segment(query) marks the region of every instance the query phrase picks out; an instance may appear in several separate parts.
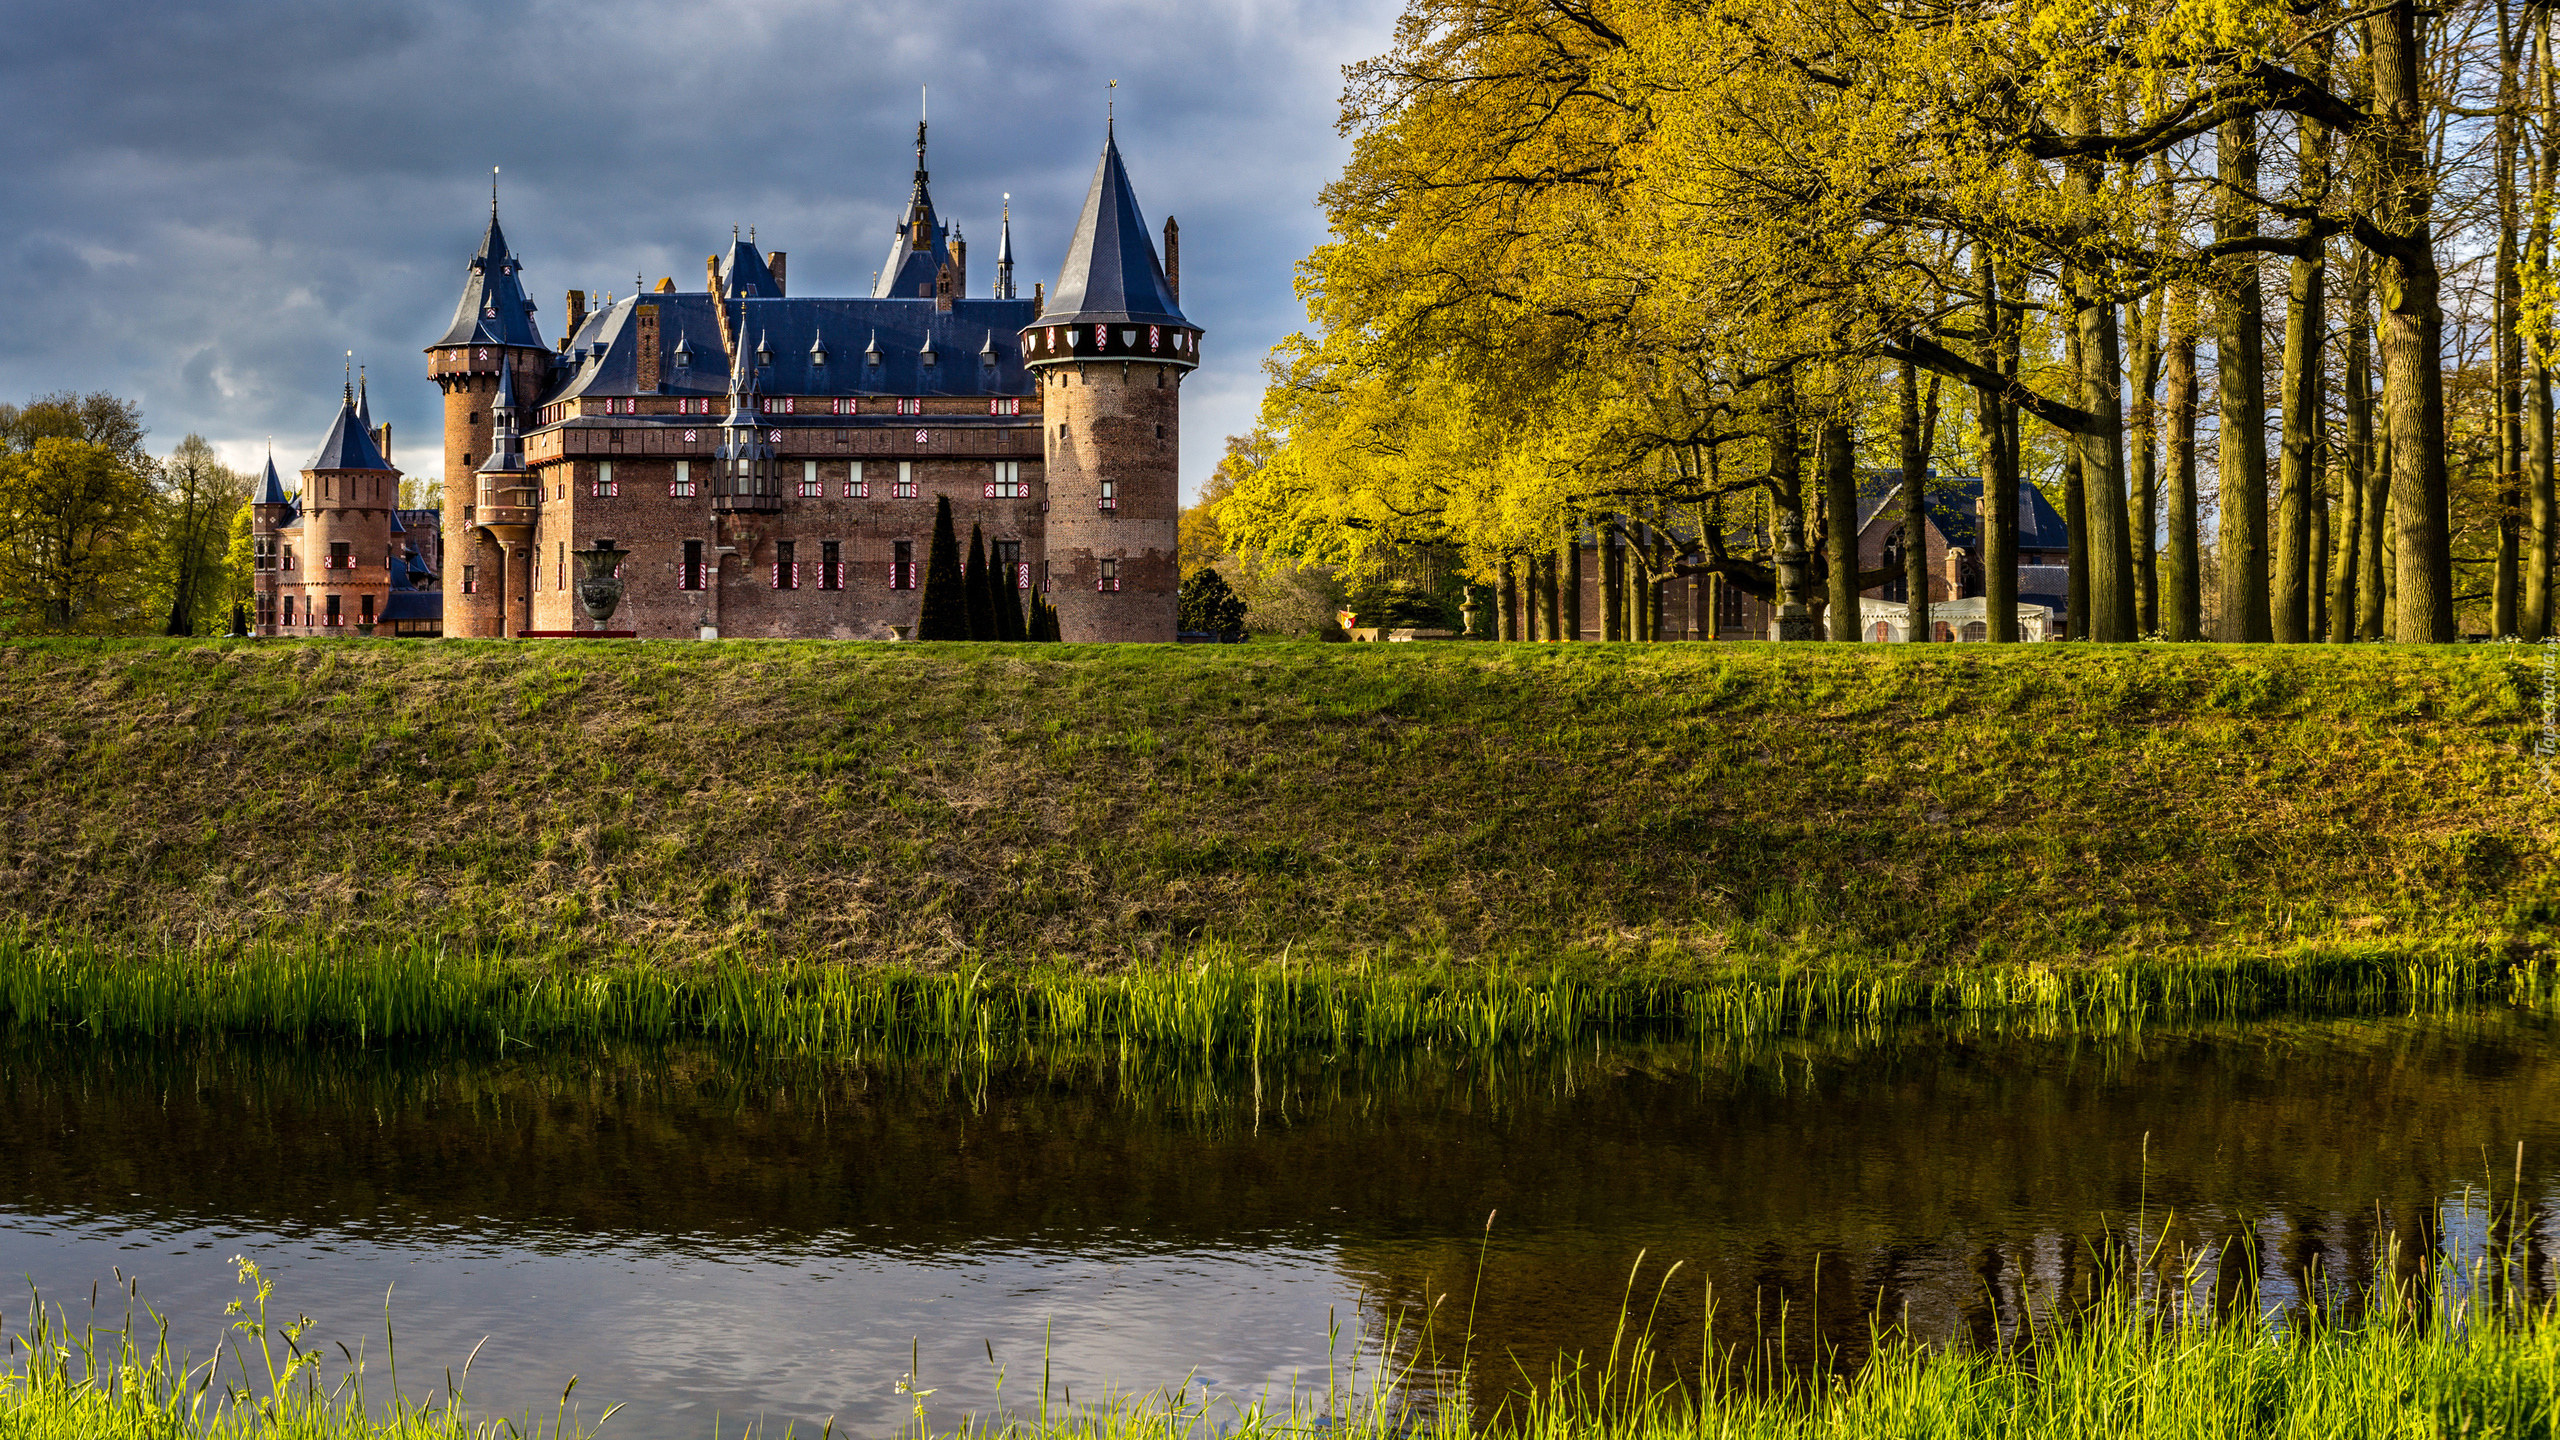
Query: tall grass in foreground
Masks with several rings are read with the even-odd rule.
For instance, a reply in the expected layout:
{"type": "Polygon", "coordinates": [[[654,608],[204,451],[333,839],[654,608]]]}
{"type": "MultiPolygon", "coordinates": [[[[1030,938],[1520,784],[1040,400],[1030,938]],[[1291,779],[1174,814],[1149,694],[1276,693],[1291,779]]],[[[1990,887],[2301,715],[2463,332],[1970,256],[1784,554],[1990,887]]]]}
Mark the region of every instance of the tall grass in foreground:
{"type": "Polygon", "coordinates": [[[420,1403],[400,1393],[386,1338],[386,1373],[369,1394],[370,1368],[365,1354],[336,1346],[345,1363],[334,1366],[306,1316],[280,1322],[268,1313],[274,1287],[251,1261],[237,1261],[248,1296],[229,1305],[222,1335],[204,1360],[170,1349],[169,1322],[149,1307],[119,1272],[125,1311],[112,1326],[99,1324],[94,1290],[88,1322],[75,1325],[70,1312],[33,1299],[24,1332],[10,1334],[0,1372],[0,1440],[379,1440],[582,1440],[595,1432],[570,1412],[571,1380],[553,1417],[472,1419],[463,1402],[471,1360],[420,1403]]]}
{"type": "Polygon", "coordinates": [[[1171,964],[1109,973],[1032,966],[941,971],[793,963],[575,965],[434,946],[256,946],[225,954],[133,951],[21,931],[0,935],[0,1022],[160,1041],[215,1033],[358,1043],[421,1041],[502,1047],[513,1041],[702,1039],[766,1053],[968,1055],[1019,1042],[1115,1045],[1134,1051],[1226,1057],[1407,1047],[1516,1048],[1643,1033],[1740,1039],[1825,1027],[1968,1018],[2067,1031],[2115,1032],[2154,1021],[2450,1007],[2492,1001],[2547,1008],[2560,991],[2551,968],[2471,951],[2413,956],[2393,949],[2328,946],[2246,960],[2199,954],[2086,966],[1817,967],[1743,964],[1675,977],[1419,962],[1316,966],[1248,961],[1210,944],[1171,964]]]}
{"type": "MultiPolygon", "coordinates": [[[[966,1421],[956,1433],[972,1440],[1314,1440],[1859,1440],[1919,1436],[1995,1440],[2183,1440],[2187,1437],[2493,1437],[2534,1440],[2560,1435],[2560,1314],[2498,1303],[2477,1283],[2371,1309],[2352,1325],[2305,1313],[2272,1318],[2251,1304],[2215,1312],[2118,1293],[2067,1323],[2049,1322],[2022,1343],[1991,1349],[1930,1348],[1881,1332],[1869,1361],[1852,1376],[1745,1374],[1735,1358],[1708,1356],[1702,1385],[1665,1384],[1643,1334],[1622,1330],[1599,1364],[1563,1363],[1523,1401],[1480,1412],[1461,1402],[1418,1408],[1401,1404],[1394,1359],[1374,1358],[1372,1373],[1231,1410],[1194,1400],[1190,1387],[1077,1408],[1043,1399],[1036,1410],[966,1421]]],[[[195,1365],[171,1355],[159,1316],[104,1331],[43,1310],[0,1368],[0,1437],[52,1440],[187,1440],[198,1436],[312,1440],[567,1440],[602,1433],[572,1417],[566,1390],[554,1417],[472,1420],[451,1380],[420,1406],[391,1395],[369,1410],[360,1355],[329,1363],[306,1325],[268,1326],[260,1281],[254,1313],[235,1305],[224,1360],[195,1365]]],[[[832,1434],[830,1423],[742,1429],[740,1440],[832,1434]]],[[[914,1437],[929,1440],[919,1397],[914,1437]]]]}

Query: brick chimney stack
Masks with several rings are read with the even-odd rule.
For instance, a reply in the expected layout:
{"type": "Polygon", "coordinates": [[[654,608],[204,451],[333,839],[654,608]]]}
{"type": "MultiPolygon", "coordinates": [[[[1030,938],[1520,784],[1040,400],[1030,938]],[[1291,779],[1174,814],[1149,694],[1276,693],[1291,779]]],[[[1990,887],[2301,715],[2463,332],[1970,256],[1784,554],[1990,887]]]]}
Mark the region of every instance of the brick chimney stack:
{"type": "Polygon", "coordinates": [[[786,295],[787,252],[776,251],[770,253],[766,258],[768,268],[773,278],[776,296],[786,295]]]}
{"type": "Polygon", "coordinates": [[[583,290],[571,289],[566,292],[565,308],[567,328],[560,340],[563,346],[570,342],[582,326],[586,315],[587,295],[583,290]]]}
{"type": "Polygon", "coordinates": [[[1164,258],[1167,283],[1173,299],[1178,303],[1180,297],[1178,234],[1178,225],[1174,217],[1168,216],[1164,226],[1164,258]]]}
{"type": "Polygon", "coordinates": [[[1966,551],[1960,547],[1950,547],[1945,553],[1944,561],[1945,579],[1948,589],[1947,600],[1963,599],[1963,574],[1966,551]]]}

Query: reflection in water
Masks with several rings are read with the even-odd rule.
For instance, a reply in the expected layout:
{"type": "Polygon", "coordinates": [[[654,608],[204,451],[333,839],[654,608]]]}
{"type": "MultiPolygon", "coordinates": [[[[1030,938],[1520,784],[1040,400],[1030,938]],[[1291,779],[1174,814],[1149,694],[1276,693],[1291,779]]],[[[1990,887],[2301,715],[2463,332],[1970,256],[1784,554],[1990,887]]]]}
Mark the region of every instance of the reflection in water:
{"type": "Polygon", "coordinates": [[[994,1349],[1010,1407],[1036,1405],[1044,1346],[1061,1395],[1189,1383],[1232,1395],[1324,1377],[1329,1312],[1361,1335],[1440,1307],[1429,1342],[1496,1390],[1570,1352],[1605,1349],[1629,1280],[1670,1362],[1691,1373],[1709,1342],[1734,1347],[1782,1332],[1789,1361],[1854,1363],[1879,1316],[1934,1339],[2012,1334],[2030,1304],[2068,1303],[2122,1256],[2246,1254],[2200,1271],[2204,1295],[2296,1297],[2307,1272],[2348,1300],[2444,1243],[2518,1245],[2528,1288],[2549,1294],[2560,1067],[2549,1022],[2501,1011],[2466,1017],[2184,1029],[2107,1042],[1937,1031],[1733,1051],[1630,1043],[1522,1059],[1305,1060],[1213,1075],[1123,1073],[1108,1057],[1026,1056],[995,1064],[758,1068],[700,1049],[488,1056],[308,1055],[263,1048],[128,1052],[25,1039],[0,1046],[0,1266],[68,1297],[118,1265],[209,1344],[236,1251],[267,1259],[283,1299],[346,1339],[377,1333],[387,1285],[405,1359],[433,1372],[489,1333],[475,1394],[520,1410],[580,1373],[580,1394],[634,1402],[612,1428],[629,1435],[706,1433],[710,1414],[843,1417],[841,1428],[883,1434],[911,1418],[892,1387],[920,1336],[936,1426],[995,1405],[994,1349]],[[2506,1208],[2522,1141],[2527,1214],[2506,1208]]]}

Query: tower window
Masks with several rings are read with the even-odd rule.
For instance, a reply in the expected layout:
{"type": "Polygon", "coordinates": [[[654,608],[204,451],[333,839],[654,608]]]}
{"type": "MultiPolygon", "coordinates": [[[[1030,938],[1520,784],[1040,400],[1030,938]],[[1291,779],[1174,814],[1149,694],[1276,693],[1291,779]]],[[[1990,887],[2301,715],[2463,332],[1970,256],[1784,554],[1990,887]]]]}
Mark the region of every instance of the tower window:
{"type": "Polygon", "coordinates": [[[913,462],[902,461],[898,462],[898,474],[892,498],[910,499],[917,498],[917,489],[913,468],[913,462]]]}
{"type": "Polygon", "coordinates": [[[1158,423],[1155,427],[1155,438],[1161,440],[1166,437],[1166,431],[1164,425],[1158,423]]]}
{"type": "Polygon", "coordinates": [[[283,597],[283,624],[288,627],[295,625],[295,597],[289,593],[283,597]]]}
{"type": "Polygon", "coordinates": [[[369,626],[374,623],[375,615],[376,597],[369,592],[361,596],[360,623],[369,626]]]}
{"type": "Polygon", "coordinates": [[[1020,474],[1020,463],[1015,461],[996,461],[994,465],[994,474],[985,487],[984,498],[1021,498],[1025,493],[1020,474]]]}
{"type": "Polygon", "coordinates": [[[859,397],[836,398],[832,403],[832,413],[839,415],[859,415],[859,397]]]}
{"type": "Polygon", "coordinates": [[[1116,496],[1116,481],[1105,479],[1100,482],[1100,489],[1098,507],[1101,512],[1116,512],[1117,505],[1116,496]]]}
{"type": "Polygon", "coordinates": [[[261,536],[254,539],[254,568],[259,571],[271,571],[277,568],[278,541],[274,536],[261,536]]]}
{"type": "Polygon", "coordinates": [[[353,561],[350,542],[330,542],[330,551],[324,568],[335,570],[353,569],[353,561]]]}
{"type": "Polygon", "coordinates": [[[905,540],[894,541],[890,581],[892,590],[911,590],[915,588],[915,579],[912,542],[905,540]]]}
{"type": "Polygon", "coordinates": [[[462,569],[461,589],[463,594],[477,594],[477,565],[467,564],[462,569]]]}
{"type": "Polygon", "coordinates": [[[669,487],[670,496],[676,498],[689,498],[695,495],[694,482],[690,474],[689,461],[677,460],[674,464],[673,478],[669,487]]]}
{"type": "Polygon", "coordinates": [[[565,576],[566,572],[565,555],[565,540],[556,542],[558,552],[555,567],[555,590],[565,590],[565,576]]]}
{"type": "Polygon", "coordinates": [[[821,542],[821,589],[831,591],[842,590],[841,551],[840,542],[830,540],[821,542]]]}
{"type": "Polygon", "coordinates": [[[325,597],[326,603],[325,627],[338,627],[343,624],[342,605],[342,597],[336,594],[331,594],[325,597]]]}
{"type": "Polygon", "coordinates": [[[703,542],[698,539],[689,539],[683,542],[683,555],[680,588],[691,591],[704,590],[703,542]]]}
{"type": "Polygon", "coordinates": [[[1004,416],[1019,415],[1021,402],[1018,397],[1003,397],[990,400],[989,414],[1004,416]]]}
{"type": "Polygon", "coordinates": [[[992,563],[1005,572],[1015,588],[1028,590],[1030,584],[1030,568],[1021,558],[1022,541],[1018,540],[999,540],[992,543],[992,563]]]}
{"type": "Polygon", "coordinates": [[[867,499],[869,495],[867,480],[865,476],[863,461],[854,461],[849,464],[848,475],[844,489],[844,498],[853,499],[867,499]]]}
{"type": "Polygon", "coordinates": [[[618,483],[615,476],[613,462],[607,461],[597,462],[592,494],[597,497],[618,497],[618,483]]]}
{"type": "Polygon", "coordinates": [[[818,471],[818,462],[811,460],[805,461],[799,489],[800,498],[818,498],[822,496],[823,490],[818,471]]]}
{"type": "Polygon", "coordinates": [[[796,547],[793,541],[776,541],[773,568],[772,588],[779,590],[799,588],[799,568],[796,558],[796,547]]]}
{"type": "Polygon", "coordinates": [[[1097,584],[1098,591],[1102,593],[1117,593],[1120,587],[1117,560],[1113,558],[1104,558],[1099,561],[1100,568],[1097,584]]]}
{"type": "Polygon", "coordinates": [[[1068,429],[1067,423],[1063,421],[1058,424],[1058,437],[1062,439],[1066,438],[1068,429]]]}
{"type": "Polygon", "coordinates": [[[896,401],[898,415],[924,415],[924,401],[920,398],[903,398],[896,401]]]}

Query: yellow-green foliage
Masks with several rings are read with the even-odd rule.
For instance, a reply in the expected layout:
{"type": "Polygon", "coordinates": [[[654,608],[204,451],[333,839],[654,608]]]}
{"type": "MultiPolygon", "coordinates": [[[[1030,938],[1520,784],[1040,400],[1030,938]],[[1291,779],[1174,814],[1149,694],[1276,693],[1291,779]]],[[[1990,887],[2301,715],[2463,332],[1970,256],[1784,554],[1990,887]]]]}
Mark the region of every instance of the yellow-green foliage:
{"type": "Polygon", "coordinates": [[[2524,650],[1663,645],[1071,647],[774,644],[61,642],[0,649],[0,919],[117,946],[214,954],[249,938],[506,949],[558,959],[756,959],[1119,967],[1216,945],[1227,959],[1592,965],[1679,976],[1751,961],[1943,964],[2276,956],[2324,950],[2504,958],[2541,945],[2553,914],[2552,805],[2533,766],[2541,672],[2524,650]]]}

